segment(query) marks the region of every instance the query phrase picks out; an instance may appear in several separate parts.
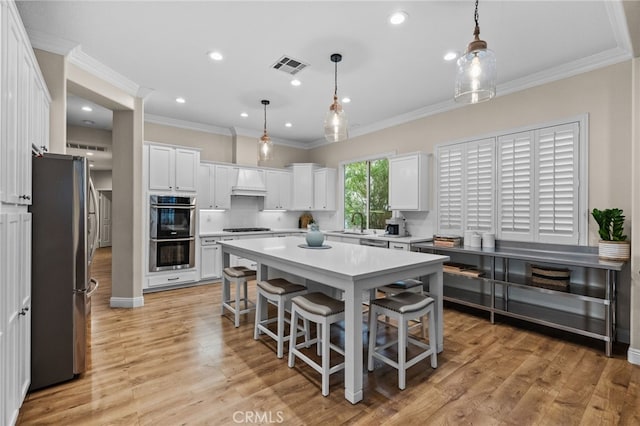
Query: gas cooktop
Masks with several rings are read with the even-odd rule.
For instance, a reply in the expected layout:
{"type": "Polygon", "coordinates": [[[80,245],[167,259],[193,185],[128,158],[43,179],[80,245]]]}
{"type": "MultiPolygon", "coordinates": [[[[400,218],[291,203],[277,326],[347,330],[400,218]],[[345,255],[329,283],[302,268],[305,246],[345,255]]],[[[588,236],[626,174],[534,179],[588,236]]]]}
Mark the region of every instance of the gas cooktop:
{"type": "Polygon", "coordinates": [[[246,227],[242,228],[224,228],[223,231],[226,232],[249,232],[264,231],[268,231],[272,230],[270,228],[256,227],[246,227]]]}

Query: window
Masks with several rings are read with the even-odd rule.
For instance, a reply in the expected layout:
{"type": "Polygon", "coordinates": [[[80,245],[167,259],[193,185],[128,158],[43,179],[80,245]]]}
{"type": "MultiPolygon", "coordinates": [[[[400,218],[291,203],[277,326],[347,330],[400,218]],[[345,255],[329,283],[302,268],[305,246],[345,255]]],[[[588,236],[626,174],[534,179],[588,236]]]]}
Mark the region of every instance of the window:
{"type": "Polygon", "coordinates": [[[391,218],[391,213],[388,209],[389,173],[389,166],[387,158],[349,163],[344,165],[344,228],[348,229],[362,226],[366,229],[384,229],[386,225],[386,219],[391,218]],[[362,225],[358,212],[364,216],[364,224],[362,225]]]}
{"type": "Polygon", "coordinates": [[[585,181],[586,167],[585,160],[580,161],[580,152],[586,152],[586,136],[579,131],[587,125],[585,118],[579,121],[499,135],[487,139],[442,145],[437,147],[436,153],[437,161],[438,196],[437,233],[462,235],[467,230],[482,232],[495,232],[498,239],[569,244],[586,244],[588,214],[586,204],[587,188],[580,183],[585,181]]]}

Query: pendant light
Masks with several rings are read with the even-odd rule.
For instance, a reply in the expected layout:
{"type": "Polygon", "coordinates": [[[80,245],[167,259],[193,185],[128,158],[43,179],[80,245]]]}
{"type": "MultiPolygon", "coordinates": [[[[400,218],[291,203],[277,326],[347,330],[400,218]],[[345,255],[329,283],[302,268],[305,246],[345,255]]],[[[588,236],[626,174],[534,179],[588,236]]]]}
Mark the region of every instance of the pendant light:
{"type": "Polygon", "coordinates": [[[464,103],[473,104],[489,100],[495,96],[496,88],[496,60],[493,51],[487,49],[487,43],[479,38],[480,31],[478,21],[478,0],[476,0],[474,18],[475,22],[474,39],[468,46],[466,54],[457,60],[457,70],[455,92],[454,97],[456,101],[464,103]]]}
{"type": "Polygon", "coordinates": [[[264,107],[264,132],[258,141],[258,148],[259,160],[262,161],[270,160],[273,155],[273,143],[267,133],[267,122],[266,107],[270,104],[269,100],[262,100],[261,102],[264,107]]]}
{"type": "Polygon", "coordinates": [[[335,63],[335,81],[333,102],[330,107],[324,121],[324,131],[326,140],[330,142],[336,142],[348,139],[348,133],[347,128],[348,124],[346,115],[338,102],[337,91],[337,63],[342,60],[342,55],[335,53],[330,56],[331,61],[335,63]]]}

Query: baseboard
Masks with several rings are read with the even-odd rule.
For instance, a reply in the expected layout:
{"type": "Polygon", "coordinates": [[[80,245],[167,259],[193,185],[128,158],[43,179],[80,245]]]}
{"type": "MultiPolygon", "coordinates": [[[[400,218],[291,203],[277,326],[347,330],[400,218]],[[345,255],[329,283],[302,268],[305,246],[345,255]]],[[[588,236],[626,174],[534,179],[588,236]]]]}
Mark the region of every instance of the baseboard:
{"type": "Polygon", "coordinates": [[[630,347],[628,350],[628,361],[633,364],[638,365],[640,365],[640,349],[635,349],[630,347]]]}
{"type": "Polygon", "coordinates": [[[140,307],[144,306],[144,299],[141,295],[140,297],[129,298],[119,297],[110,297],[110,306],[113,308],[133,308],[140,307]]]}

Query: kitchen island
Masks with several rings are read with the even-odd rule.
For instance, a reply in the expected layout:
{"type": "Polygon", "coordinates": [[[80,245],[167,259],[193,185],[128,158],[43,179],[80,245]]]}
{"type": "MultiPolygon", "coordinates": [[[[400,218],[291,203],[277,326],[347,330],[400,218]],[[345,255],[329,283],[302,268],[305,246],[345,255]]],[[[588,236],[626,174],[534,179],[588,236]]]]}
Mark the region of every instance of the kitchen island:
{"type": "Polygon", "coordinates": [[[269,238],[221,241],[224,268],[230,265],[230,254],[257,261],[258,268],[257,280],[268,279],[268,269],[271,267],[308,280],[314,281],[342,291],[345,304],[345,398],[353,404],[363,400],[362,384],[363,380],[362,303],[362,293],[401,279],[423,277],[428,280],[430,293],[436,301],[435,315],[438,353],[443,350],[443,317],[442,308],[443,262],[450,260],[448,256],[394,250],[330,241],[328,249],[308,249],[299,247],[305,243],[304,237],[277,237],[269,238]]]}

